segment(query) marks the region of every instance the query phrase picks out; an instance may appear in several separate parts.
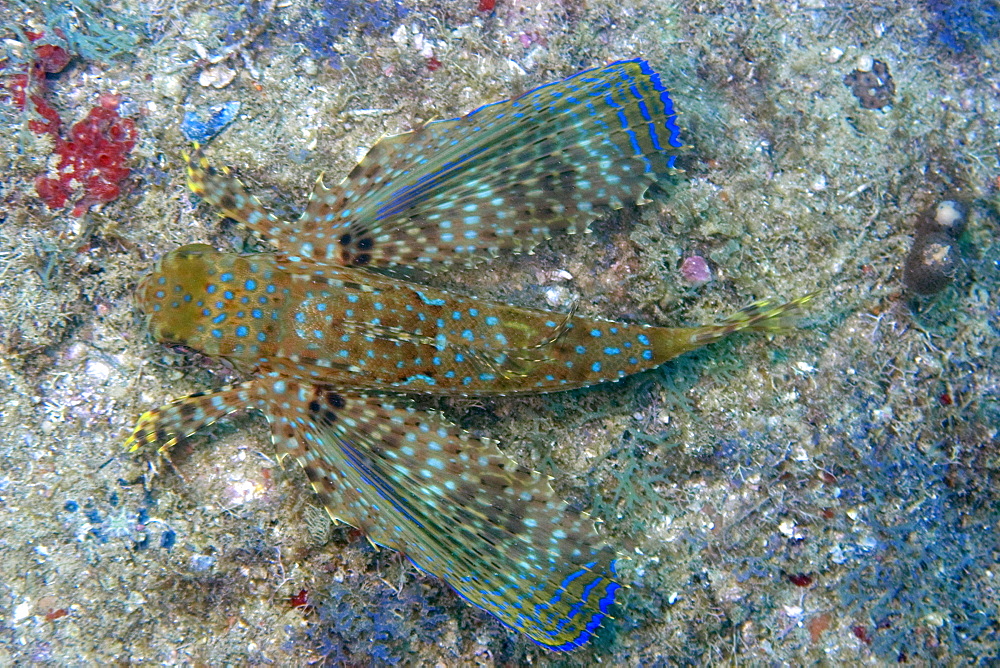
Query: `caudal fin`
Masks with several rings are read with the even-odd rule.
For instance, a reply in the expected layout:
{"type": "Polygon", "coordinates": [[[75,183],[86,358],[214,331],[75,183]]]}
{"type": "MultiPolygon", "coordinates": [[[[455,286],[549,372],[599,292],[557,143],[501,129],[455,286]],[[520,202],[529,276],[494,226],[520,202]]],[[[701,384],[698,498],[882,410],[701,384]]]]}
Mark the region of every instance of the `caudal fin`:
{"type": "Polygon", "coordinates": [[[750,331],[776,333],[787,333],[794,330],[793,317],[806,304],[815,298],[820,293],[812,292],[787,302],[779,303],[773,299],[760,300],[734,313],[716,324],[695,328],[691,336],[691,349],[707,345],[740,331],[750,331]]]}

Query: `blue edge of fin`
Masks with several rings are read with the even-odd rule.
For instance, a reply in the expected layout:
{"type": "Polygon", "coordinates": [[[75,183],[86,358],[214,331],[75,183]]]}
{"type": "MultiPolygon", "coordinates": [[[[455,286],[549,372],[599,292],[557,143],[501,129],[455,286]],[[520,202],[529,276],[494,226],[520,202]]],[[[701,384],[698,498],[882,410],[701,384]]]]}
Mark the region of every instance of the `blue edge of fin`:
{"type": "MultiPolygon", "coordinates": [[[[547,644],[529,636],[532,641],[537,645],[552,651],[571,651],[584,645],[592,638],[600,627],[610,608],[614,604],[616,595],[622,586],[611,580],[605,589],[606,593],[599,601],[599,611],[592,616],[585,629],[576,637],[560,645],[547,644]]],[[[463,600],[472,606],[485,611],[506,627],[520,633],[524,631],[502,621],[483,606],[465,596],[446,580],[442,580],[463,600]]],[[[408,555],[403,555],[420,572],[433,577],[438,577],[423,568],[408,555]]],[[[614,560],[609,564],[612,575],[616,575],[616,561],[614,560]]],[[[557,634],[565,624],[565,620],[559,627],[552,631],[552,635],[557,634]]],[[[582,606],[582,602],[574,607],[574,615],[578,613],[582,606]]],[[[599,581],[595,581],[588,589],[588,596],[593,587],[599,581]]]]}
{"type": "MultiPolygon", "coordinates": [[[[558,86],[566,81],[594,71],[610,68],[619,65],[638,64],[643,74],[648,75],[655,91],[659,93],[660,100],[664,107],[665,112],[664,128],[668,131],[670,147],[682,148],[684,145],[680,138],[680,129],[676,122],[676,112],[668,90],[663,86],[659,75],[645,59],[632,59],[630,60],[622,60],[580,71],[565,79],[540,85],[527,91],[516,98],[499,101],[483,105],[475,109],[465,116],[465,118],[471,117],[480,111],[495,105],[502,104],[525,97],[539,90],[553,86],[558,86]]],[[[668,166],[673,168],[676,156],[671,156],[668,161],[668,166]]],[[[437,122],[448,122],[460,119],[456,118],[437,122]]]]}

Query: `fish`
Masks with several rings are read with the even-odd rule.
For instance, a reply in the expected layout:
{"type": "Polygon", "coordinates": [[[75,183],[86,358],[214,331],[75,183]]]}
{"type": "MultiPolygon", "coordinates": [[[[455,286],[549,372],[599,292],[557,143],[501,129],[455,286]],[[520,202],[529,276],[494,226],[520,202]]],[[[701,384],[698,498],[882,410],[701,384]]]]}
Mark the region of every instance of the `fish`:
{"type": "Polygon", "coordinates": [[[491,440],[464,432],[440,414],[411,406],[412,396],[497,396],[557,392],[613,381],[647,370],[739,331],[777,331],[812,295],[785,302],[759,301],[714,324],[697,327],[660,327],[515,306],[396,277],[391,269],[421,267],[431,272],[482,261],[500,250],[527,252],[554,234],[585,232],[592,220],[632,202],[642,204],[652,183],[677,173],[674,160],[685,150],[669,93],[647,61],[635,59],[593,68],[450,120],[430,122],[412,132],[380,139],[339,185],[327,187],[320,176],[300,218],[284,221],[265,208],[227,168],[214,168],[199,145],[186,158],[189,189],[268,244],[270,252],[238,254],[195,243],[167,252],[137,285],[137,301],[152,339],[228,362],[248,380],[212,392],[196,393],[142,414],[128,440],[130,450],[153,446],[163,453],[228,414],[242,410],[260,411],[268,421],[278,461],[297,461],[332,519],[360,529],[372,543],[399,551],[419,570],[442,579],[465,600],[546,649],[565,652],[583,646],[596,635],[624,584],[617,571],[618,554],[589,516],[557,497],[546,476],[512,460],[491,440]]]}

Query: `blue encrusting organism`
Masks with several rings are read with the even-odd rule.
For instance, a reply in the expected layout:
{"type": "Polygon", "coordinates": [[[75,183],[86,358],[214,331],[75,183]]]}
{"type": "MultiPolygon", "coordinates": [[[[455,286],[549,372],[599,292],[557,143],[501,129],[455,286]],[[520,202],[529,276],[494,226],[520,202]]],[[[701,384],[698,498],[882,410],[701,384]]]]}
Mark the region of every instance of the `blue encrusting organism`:
{"type": "Polygon", "coordinates": [[[497,395],[559,391],[614,380],[652,367],[739,330],[771,328],[807,297],[779,306],[762,301],[715,325],[692,328],[660,328],[515,307],[404,281],[371,271],[396,265],[439,267],[501,249],[527,250],[556,232],[579,232],[602,213],[642,199],[651,182],[670,173],[682,147],[670,97],[646,61],[617,62],[530,91],[515,99],[485,106],[460,119],[430,123],[412,133],[381,139],[338,187],[318,183],[300,220],[286,223],[267,211],[226,170],[213,170],[198,149],[187,163],[191,189],[270,243],[276,252],[241,256],[194,244],[166,254],[138,287],[139,302],[154,338],[227,360],[251,380],[210,394],[195,394],[142,415],[129,442],[134,448],[146,444],[167,448],[232,411],[256,408],[268,418],[278,456],[300,463],[332,517],[363,530],[373,542],[401,551],[420,569],[444,579],[467,600],[551,650],[571,650],[595,634],[620,588],[615,572],[615,552],[599,535],[592,520],[557,498],[544,476],[511,462],[491,441],[469,436],[437,415],[411,408],[399,394],[497,395]]]}
{"type": "Polygon", "coordinates": [[[206,143],[223,131],[227,126],[235,120],[239,112],[241,105],[239,101],[231,101],[211,106],[201,112],[191,111],[185,111],[180,127],[183,134],[191,141],[201,143],[206,143]]]}

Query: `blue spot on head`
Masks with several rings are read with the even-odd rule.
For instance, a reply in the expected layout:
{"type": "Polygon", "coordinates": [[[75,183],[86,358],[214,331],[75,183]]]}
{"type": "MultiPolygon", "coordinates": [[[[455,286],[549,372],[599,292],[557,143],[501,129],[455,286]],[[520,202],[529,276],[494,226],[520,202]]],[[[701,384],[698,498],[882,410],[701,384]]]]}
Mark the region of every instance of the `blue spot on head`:
{"type": "Polygon", "coordinates": [[[643,350],[642,355],[643,359],[647,360],[651,360],[653,358],[653,354],[651,350],[643,350]]]}
{"type": "Polygon", "coordinates": [[[600,372],[602,368],[602,366],[601,362],[597,361],[595,361],[592,365],[592,371],[596,373],[596,372],[600,372]]]}
{"type": "Polygon", "coordinates": [[[258,332],[257,336],[257,340],[261,342],[267,341],[266,340],[266,336],[265,332],[258,332]]]}
{"type": "Polygon", "coordinates": [[[497,317],[493,316],[488,316],[485,320],[486,324],[490,326],[495,326],[499,324],[499,320],[497,317]]]}
{"type": "Polygon", "coordinates": [[[232,280],[234,275],[230,272],[226,272],[220,275],[220,280],[224,282],[228,282],[232,280]]]}
{"type": "Polygon", "coordinates": [[[244,325],[241,325],[236,328],[236,336],[240,337],[244,337],[248,336],[249,332],[248,328],[244,325]]]}
{"type": "Polygon", "coordinates": [[[215,338],[222,338],[223,334],[222,330],[217,328],[212,330],[211,331],[211,335],[215,338]]]}
{"type": "Polygon", "coordinates": [[[597,329],[593,329],[590,333],[592,337],[600,337],[603,335],[602,334],[601,330],[597,329]]]}
{"type": "Polygon", "coordinates": [[[575,348],[575,352],[578,354],[582,354],[581,355],[586,353],[586,349],[585,347],[581,345],[577,345],[575,348]]]}
{"type": "Polygon", "coordinates": [[[251,291],[256,289],[256,281],[252,279],[248,279],[245,283],[245,289],[247,290],[251,290],[251,291]]]}
{"type": "Polygon", "coordinates": [[[217,286],[213,284],[208,284],[205,289],[208,294],[213,294],[217,291],[217,286]]]}
{"type": "Polygon", "coordinates": [[[648,338],[645,334],[640,334],[636,337],[640,344],[648,346],[650,342],[648,338]]]}

